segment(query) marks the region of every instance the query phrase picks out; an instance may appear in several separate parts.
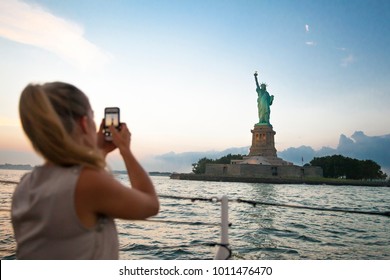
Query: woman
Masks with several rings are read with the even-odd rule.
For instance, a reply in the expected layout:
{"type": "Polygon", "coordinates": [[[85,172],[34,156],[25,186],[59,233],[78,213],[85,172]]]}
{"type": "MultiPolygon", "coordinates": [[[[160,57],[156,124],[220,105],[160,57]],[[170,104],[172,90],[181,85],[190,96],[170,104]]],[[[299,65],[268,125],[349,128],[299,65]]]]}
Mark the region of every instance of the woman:
{"type": "Polygon", "coordinates": [[[118,259],[119,252],[118,239],[114,218],[127,219],[144,219],[157,214],[159,210],[159,201],[150,178],[137,161],[130,149],[131,135],[125,123],[121,124],[121,130],[117,131],[114,127],[110,127],[113,139],[112,143],[105,141],[102,131],[102,123],[97,134],[90,103],[85,94],[72,85],[60,82],[54,82],[41,85],[28,85],[23,91],[20,98],[19,111],[23,129],[37,152],[45,159],[45,163],[24,176],[15,190],[12,201],[12,220],[17,246],[17,259],[118,259]],[[126,167],[132,188],[124,186],[105,170],[105,156],[118,147],[126,167]]]}

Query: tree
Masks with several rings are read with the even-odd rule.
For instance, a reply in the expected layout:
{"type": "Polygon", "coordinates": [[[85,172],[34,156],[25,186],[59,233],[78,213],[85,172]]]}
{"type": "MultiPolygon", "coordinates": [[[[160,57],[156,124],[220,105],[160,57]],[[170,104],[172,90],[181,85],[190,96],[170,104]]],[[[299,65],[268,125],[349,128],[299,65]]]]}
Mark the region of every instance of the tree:
{"type": "Polygon", "coordinates": [[[229,154],[227,155],[215,160],[206,158],[206,157],[199,159],[197,163],[193,163],[192,166],[193,167],[192,170],[195,174],[204,174],[206,171],[206,164],[212,163],[217,164],[230,164],[231,160],[238,160],[243,159],[243,156],[239,154],[235,155],[229,154]]]}
{"type": "Polygon", "coordinates": [[[331,178],[338,178],[355,179],[359,180],[363,179],[367,180],[374,179],[386,179],[387,175],[381,171],[381,166],[375,162],[371,160],[359,160],[346,157],[339,155],[334,155],[332,156],[320,157],[316,157],[309,163],[313,166],[318,166],[322,167],[323,171],[324,177],[331,178]]]}
{"type": "Polygon", "coordinates": [[[231,160],[239,160],[243,159],[243,156],[239,154],[235,155],[229,154],[227,155],[215,160],[215,163],[222,164],[230,164],[231,162],[231,160]]]}
{"type": "Polygon", "coordinates": [[[210,163],[214,161],[205,157],[200,159],[199,159],[197,163],[193,163],[192,166],[193,167],[192,170],[195,174],[204,174],[206,170],[206,164],[209,163],[210,163]]]}

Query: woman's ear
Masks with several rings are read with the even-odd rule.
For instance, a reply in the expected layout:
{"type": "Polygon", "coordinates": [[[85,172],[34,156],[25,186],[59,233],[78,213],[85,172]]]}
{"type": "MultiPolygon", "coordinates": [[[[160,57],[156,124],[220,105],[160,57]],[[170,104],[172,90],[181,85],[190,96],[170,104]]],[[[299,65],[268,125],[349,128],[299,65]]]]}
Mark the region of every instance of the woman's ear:
{"type": "Polygon", "coordinates": [[[87,116],[84,116],[80,118],[78,122],[80,126],[82,132],[86,134],[90,133],[89,132],[89,120],[87,116]]]}

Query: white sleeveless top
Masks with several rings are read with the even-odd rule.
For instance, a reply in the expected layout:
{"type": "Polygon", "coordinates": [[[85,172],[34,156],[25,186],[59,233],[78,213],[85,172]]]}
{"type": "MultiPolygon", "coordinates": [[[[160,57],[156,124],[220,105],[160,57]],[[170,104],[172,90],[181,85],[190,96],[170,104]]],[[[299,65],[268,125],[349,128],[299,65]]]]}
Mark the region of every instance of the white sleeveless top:
{"type": "Polygon", "coordinates": [[[107,217],[100,217],[97,224],[93,229],[89,229],[82,225],[77,215],[75,207],[75,189],[82,167],[78,166],[71,167],[49,166],[40,166],[24,176],[14,192],[12,201],[11,218],[17,245],[16,258],[18,259],[119,259],[119,253],[118,236],[114,220],[107,217]]]}

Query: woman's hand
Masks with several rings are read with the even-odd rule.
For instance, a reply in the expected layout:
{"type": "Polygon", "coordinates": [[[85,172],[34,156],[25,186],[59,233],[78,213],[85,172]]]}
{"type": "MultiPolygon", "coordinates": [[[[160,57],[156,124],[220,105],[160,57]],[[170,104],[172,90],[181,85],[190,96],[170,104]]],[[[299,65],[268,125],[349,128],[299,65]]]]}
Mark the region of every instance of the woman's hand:
{"type": "Polygon", "coordinates": [[[103,131],[104,125],[104,119],[103,119],[100,125],[99,130],[97,134],[97,142],[98,148],[102,150],[105,156],[111,152],[116,149],[117,146],[111,141],[106,141],[105,138],[103,131]]]}
{"type": "Polygon", "coordinates": [[[122,153],[130,150],[131,136],[131,134],[127,127],[126,123],[121,123],[121,127],[119,131],[113,126],[112,125],[109,129],[112,135],[113,142],[119,150],[122,153]]]}

